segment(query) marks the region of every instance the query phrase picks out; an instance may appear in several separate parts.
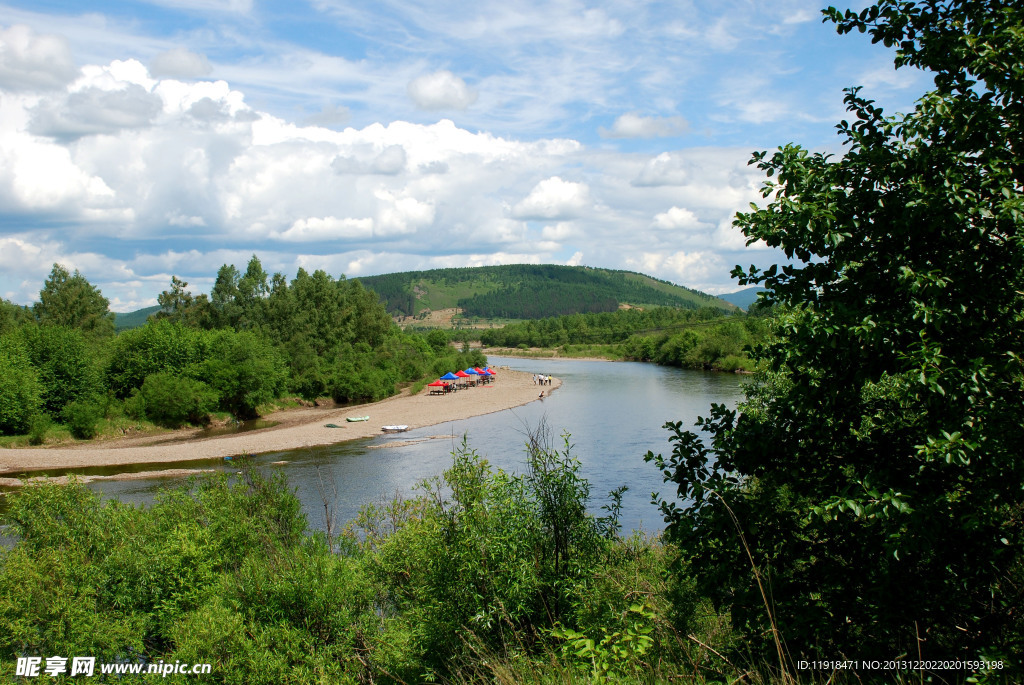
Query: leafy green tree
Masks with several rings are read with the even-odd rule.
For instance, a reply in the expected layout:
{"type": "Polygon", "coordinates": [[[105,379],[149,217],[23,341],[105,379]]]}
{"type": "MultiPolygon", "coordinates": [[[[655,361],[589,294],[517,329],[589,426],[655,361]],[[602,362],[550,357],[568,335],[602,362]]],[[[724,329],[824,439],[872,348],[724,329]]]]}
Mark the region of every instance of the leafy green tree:
{"type": "Polygon", "coordinates": [[[210,345],[210,355],[197,369],[198,378],[204,379],[219,394],[221,407],[238,417],[247,419],[257,416],[257,407],[274,399],[284,388],[287,372],[285,364],[273,346],[262,337],[247,331],[238,332],[224,330],[214,332],[210,345]]]}
{"type": "Polygon", "coordinates": [[[0,336],[4,335],[35,319],[27,307],[20,306],[6,300],[0,300],[0,336]]]}
{"type": "Polygon", "coordinates": [[[63,265],[55,264],[40,293],[40,301],[34,305],[33,310],[38,320],[44,324],[78,328],[88,335],[95,337],[111,336],[114,331],[114,316],[109,311],[109,301],[76,270],[72,276],[63,265]]]}
{"type": "Polygon", "coordinates": [[[82,330],[57,325],[43,326],[34,324],[23,327],[17,332],[38,375],[43,407],[52,417],[59,418],[66,405],[74,401],[96,394],[100,389],[99,373],[94,364],[94,354],[88,345],[82,330]]]}
{"type": "Polygon", "coordinates": [[[208,329],[213,327],[214,314],[208,297],[204,294],[194,296],[187,288],[189,283],[172,275],[171,289],[160,294],[157,299],[162,308],[153,318],[157,320],[166,319],[172,322],[194,327],[208,329]]]}
{"type": "Polygon", "coordinates": [[[897,49],[896,64],[932,71],[935,85],[910,114],[888,117],[856,88],[846,91],[850,119],[837,126],[846,148],[839,160],[790,145],[752,159],[772,179],[763,188],[768,206],[738,216],[737,224],[749,238],[780,249],[795,263],[762,271],[736,269],[742,285],[764,284],[769,303],[783,306],[777,339],[757,352],[770,369],[751,392],[741,415],[718,406],[700,423],[706,439],[672,424],[674,451],[668,459],[651,455],[684,503],[662,502],[670,536],[679,542],[705,590],[756,646],[764,635],[781,635],[774,651],[794,655],[970,657],[986,652],[1020,656],[1024,632],[1024,489],[1024,364],[1024,5],[1011,0],[880,0],[860,13],[826,10],[841,34],[856,30],[897,49]]]}
{"type": "Polygon", "coordinates": [[[177,429],[186,423],[201,424],[206,421],[209,413],[216,409],[219,397],[207,384],[197,380],[178,376],[165,372],[149,375],[145,380],[140,391],[146,417],[159,425],[177,429]]]}
{"type": "Polygon", "coordinates": [[[198,365],[210,356],[210,333],[165,320],[148,322],[142,327],[122,332],[113,342],[110,358],[105,370],[106,384],[118,397],[125,398],[135,389],[141,388],[146,378],[152,374],[165,371],[178,375],[187,375],[194,372],[198,365]]]}
{"type": "Polygon", "coordinates": [[[19,434],[28,431],[31,418],[41,409],[40,388],[37,371],[32,365],[28,354],[20,338],[14,335],[0,336],[0,376],[3,380],[0,384],[0,434],[19,434]]]}

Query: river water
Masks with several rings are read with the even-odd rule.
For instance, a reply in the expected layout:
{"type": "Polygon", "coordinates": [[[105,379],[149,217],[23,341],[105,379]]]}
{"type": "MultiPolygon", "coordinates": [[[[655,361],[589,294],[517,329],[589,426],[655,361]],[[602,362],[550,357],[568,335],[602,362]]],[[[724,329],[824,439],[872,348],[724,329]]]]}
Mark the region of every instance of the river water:
{"type": "MultiPolygon", "coordinates": [[[[623,499],[622,530],[642,529],[653,533],[663,526],[658,510],[651,502],[651,492],[670,491],[662,482],[660,472],[642,457],[649,451],[669,453],[668,432],[661,427],[668,421],[680,421],[691,427],[698,416],[707,415],[712,402],[734,407],[742,398],[743,377],[731,374],[682,370],[641,363],[489,357],[492,365],[554,376],[562,380],[562,386],[546,398],[515,409],[366,440],[352,441],[322,448],[270,453],[251,457],[250,461],[265,469],[283,469],[304,506],[311,527],[323,528],[325,519],[321,490],[325,485],[339,522],[349,521],[365,503],[379,503],[397,492],[407,495],[420,480],[441,474],[451,463],[451,453],[466,434],[470,446],[495,466],[510,471],[524,471],[526,433],[544,422],[556,448],[562,446],[561,434],[569,434],[573,453],[582,463],[582,475],[591,482],[591,510],[599,514],[609,491],[624,484],[630,488],[623,499]],[[400,446],[380,447],[386,443],[400,446]]],[[[151,502],[159,489],[174,482],[163,479],[123,481],[96,481],[88,486],[108,496],[131,502],[151,502]]],[[[237,462],[217,463],[218,468],[237,472],[237,462]]],[[[198,468],[210,468],[209,461],[188,465],[198,468]]],[[[499,373],[495,391],[501,390],[499,373]]]]}

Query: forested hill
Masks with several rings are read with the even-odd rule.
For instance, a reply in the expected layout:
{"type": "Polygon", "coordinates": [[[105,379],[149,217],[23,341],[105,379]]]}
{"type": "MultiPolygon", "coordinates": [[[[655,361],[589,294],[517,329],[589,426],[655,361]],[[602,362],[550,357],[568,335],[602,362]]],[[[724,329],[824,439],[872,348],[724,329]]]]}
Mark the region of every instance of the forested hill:
{"type": "Polygon", "coordinates": [[[614,311],[624,304],[639,306],[665,306],[692,309],[709,306],[731,311],[733,306],[710,295],[635,272],[555,265],[506,265],[405,272],[358,278],[365,287],[377,292],[391,315],[413,316],[426,309],[462,308],[466,315],[493,318],[533,319],[570,314],[614,311]]]}

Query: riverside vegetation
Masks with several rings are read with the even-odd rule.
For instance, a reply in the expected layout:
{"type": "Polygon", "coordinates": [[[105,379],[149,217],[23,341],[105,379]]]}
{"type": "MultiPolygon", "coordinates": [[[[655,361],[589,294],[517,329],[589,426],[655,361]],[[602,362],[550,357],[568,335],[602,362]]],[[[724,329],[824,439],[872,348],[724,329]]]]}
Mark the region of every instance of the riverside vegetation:
{"type": "Polygon", "coordinates": [[[192,296],[183,280],[172,278],[172,288],[159,296],[162,309],[143,326],[114,334],[114,317],[108,311],[108,300],[80,274],[55,264],[33,308],[0,303],[0,434],[26,436],[35,445],[61,433],[87,439],[106,429],[115,432],[147,422],[169,427],[205,423],[213,413],[222,412],[237,419],[253,418],[283,395],[311,399],[328,396],[339,402],[378,400],[395,393],[399,384],[432,378],[451,370],[485,363],[480,352],[455,350],[443,330],[422,335],[401,332],[375,297],[357,282],[301,270],[290,283],[279,273],[269,279],[255,255],[243,275],[233,265],[221,267],[211,295],[192,296]]]}
{"type": "Polygon", "coordinates": [[[602,517],[586,514],[589,490],[569,452],[532,440],[525,476],[495,472],[467,446],[455,453],[452,468],[415,498],[367,508],[346,532],[304,533],[303,519],[285,484],[249,473],[233,484],[221,477],[168,493],[149,510],[98,501],[83,488],[30,487],[13,498],[7,517],[21,538],[0,565],[0,670],[9,675],[16,656],[89,653],[105,659],[166,659],[216,663],[211,682],[828,682],[1022,683],[1024,644],[1024,360],[1024,7],[1008,0],[879,0],[860,12],[825,11],[841,33],[861,32],[896,50],[896,64],[930,71],[936,85],[908,115],[886,116],[856,88],[846,94],[851,118],[838,126],[846,150],[838,160],[790,145],[753,158],[769,177],[765,205],[736,219],[747,237],[782,249],[793,263],[764,270],[736,270],[742,284],[762,284],[780,313],[772,337],[751,351],[760,371],[739,412],[713,406],[696,433],[670,423],[670,455],[647,455],[673,491],[659,499],[667,527],[662,541],[618,537],[614,492],[602,517]],[[801,661],[842,663],[846,660],[918,664],[894,669],[800,670],[801,661]]]}

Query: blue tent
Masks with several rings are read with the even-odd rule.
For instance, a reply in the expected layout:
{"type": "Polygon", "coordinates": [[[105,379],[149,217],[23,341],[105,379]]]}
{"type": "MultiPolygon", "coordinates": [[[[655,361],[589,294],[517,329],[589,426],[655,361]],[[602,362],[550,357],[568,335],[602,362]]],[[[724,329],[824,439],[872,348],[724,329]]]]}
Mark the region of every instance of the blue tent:
{"type": "Polygon", "coordinates": [[[473,375],[479,375],[479,373],[473,368],[471,367],[464,370],[465,373],[473,375]]]}
{"type": "Polygon", "coordinates": [[[440,380],[458,380],[458,376],[451,372],[447,372],[444,376],[440,377],[440,380]]]}

